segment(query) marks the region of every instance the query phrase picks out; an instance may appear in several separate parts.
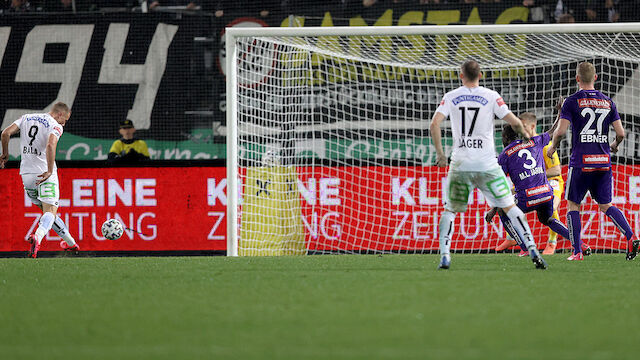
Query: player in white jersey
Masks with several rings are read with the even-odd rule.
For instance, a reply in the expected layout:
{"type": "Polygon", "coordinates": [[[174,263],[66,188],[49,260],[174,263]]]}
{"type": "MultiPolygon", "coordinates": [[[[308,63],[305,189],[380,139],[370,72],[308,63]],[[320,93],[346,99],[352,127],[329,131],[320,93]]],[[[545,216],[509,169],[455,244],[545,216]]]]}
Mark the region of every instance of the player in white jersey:
{"type": "Polygon", "coordinates": [[[450,245],[452,237],[456,212],[465,212],[470,194],[474,188],[480,189],[490,206],[501,208],[510,220],[505,226],[509,226],[519,236],[516,240],[528,249],[536,268],[543,269],[547,266],[536,248],[529,225],[523,212],[516,206],[505,175],[498,163],[496,157],[494,134],[494,120],[495,116],[508,122],[517,133],[528,139],[529,136],[520,119],[513,114],[498,93],[478,85],[482,75],[479,64],[471,59],[462,65],[460,76],[463,86],[445,94],[432,119],[430,131],[437,154],[437,166],[447,167],[447,159],[443,149],[441,138],[441,124],[448,116],[451,120],[451,130],[454,141],[450,167],[447,175],[445,206],[439,225],[439,235],[441,259],[439,269],[448,269],[450,265],[450,245]]]}
{"type": "Polygon", "coordinates": [[[37,230],[28,237],[30,244],[29,256],[36,258],[43,238],[52,227],[57,234],[62,237],[61,247],[68,251],[77,252],[79,248],[61,218],[56,216],[59,198],[59,188],[55,158],[57,143],[63,132],[63,128],[70,116],[70,110],[66,104],[59,102],[54,105],[49,113],[29,114],[24,115],[2,131],[1,137],[2,149],[2,155],[0,155],[0,168],[3,168],[9,156],[8,150],[9,140],[13,134],[20,132],[20,145],[21,155],[20,174],[22,178],[25,191],[31,201],[43,211],[37,230]]]}

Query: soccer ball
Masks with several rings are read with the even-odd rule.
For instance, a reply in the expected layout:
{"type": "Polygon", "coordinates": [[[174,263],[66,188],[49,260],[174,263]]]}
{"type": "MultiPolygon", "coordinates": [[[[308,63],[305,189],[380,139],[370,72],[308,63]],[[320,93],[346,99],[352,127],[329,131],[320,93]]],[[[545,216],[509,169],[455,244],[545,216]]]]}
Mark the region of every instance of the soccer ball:
{"type": "Polygon", "coordinates": [[[119,239],[122,235],[124,231],[124,227],[121,222],[115,219],[109,219],[104,222],[101,228],[102,233],[105,238],[111,240],[115,240],[119,239]]]}

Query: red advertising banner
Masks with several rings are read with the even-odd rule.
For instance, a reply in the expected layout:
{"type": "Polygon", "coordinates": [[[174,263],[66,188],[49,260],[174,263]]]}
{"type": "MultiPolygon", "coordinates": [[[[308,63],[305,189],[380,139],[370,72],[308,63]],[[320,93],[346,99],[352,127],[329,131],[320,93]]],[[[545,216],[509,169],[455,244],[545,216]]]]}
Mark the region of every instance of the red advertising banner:
{"type": "MultiPolygon", "coordinates": [[[[326,167],[316,169],[311,173],[303,168],[298,169],[299,187],[309,250],[403,250],[414,251],[438,249],[438,226],[440,214],[443,209],[442,195],[447,169],[435,167],[360,167],[356,168],[326,167]]],[[[455,235],[452,242],[452,249],[467,250],[493,249],[507,236],[497,217],[491,225],[483,219],[489,208],[478,189],[472,193],[466,213],[458,214],[455,221],[455,235]]],[[[608,249],[626,249],[624,238],[611,221],[598,209],[597,205],[588,195],[582,207],[582,239],[593,248],[608,249]]],[[[613,203],[623,211],[635,233],[640,233],[640,166],[613,166],[614,180],[613,203]]],[[[527,216],[538,246],[547,243],[549,229],[540,224],[533,212],[527,216]]],[[[560,220],[566,224],[566,201],[562,200],[559,211],[560,220]]],[[[571,248],[570,241],[558,237],[558,248],[571,248]]],[[[566,166],[563,170],[566,179],[566,166]]]]}
{"type": "MultiPolygon", "coordinates": [[[[59,174],[61,195],[59,213],[82,248],[87,251],[143,251],[226,250],[226,169],[221,167],[172,167],[146,168],[61,168],[59,174]],[[104,239],[100,231],[101,224],[108,218],[117,218],[128,228],[120,239],[113,241],[104,239]]],[[[298,193],[307,249],[324,251],[405,250],[438,250],[438,218],[442,209],[442,189],[447,170],[435,167],[298,167],[297,172],[297,186],[291,187],[298,193]]],[[[0,222],[0,251],[27,251],[26,237],[36,229],[40,212],[25,196],[17,169],[4,169],[0,177],[0,207],[4,210],[0,222]]],[[[467,212],[456,217],[452,248],[460,250],[493,249],[506,235],[500,223],[487,224],[483,216],[489,208],[478,191],[472,194],[467,212]]],[[[640,166],[614,166],[614,204],[623,210],[633,230],[640,234],[640,166]]],[[[583,239],[594,248],[625,249],[622,235],[591,199],[587,198],[583,207],[583,239]]],[[[533,213],[528,216],[538,245],[546,242],[548,230],[537,222],[533,213]]],[[[52,230],[44,241],[43,251],[59,250],[59,239],[52,230]]],[[[561,221],[565,223],[566,205],[561,206],[561,221]]],[[[570,247],[569,241],[561,240],[558,247],[570,247]]]]}
{"type": "MultiPolygon", "coordinates": [[[[64,220],[83,251],[95,251],[222,250],[226,250],[226,198],[223,191],[226,186],[226,169],[220,167],[146,168],[59,168],[60,198],[59,216],[64,220]],[[118,219],[128,228],[120,239],[114,241],[103,239],[100,228],[103,222],[112,217],[118,219]]],[[[1,171],[0,182],[0,205],[5,213],[0,218],[0,228],[4,229],[0,239],[0,251],[26,251],[28,247],[25,238],[37,228],[37,221],[42,212],[25,197],[18,169],[6,169],[1,171]]],[[[45,251],[60,250],[59,243],[61,239],[51,230],[40,248],[45,251]]]]}

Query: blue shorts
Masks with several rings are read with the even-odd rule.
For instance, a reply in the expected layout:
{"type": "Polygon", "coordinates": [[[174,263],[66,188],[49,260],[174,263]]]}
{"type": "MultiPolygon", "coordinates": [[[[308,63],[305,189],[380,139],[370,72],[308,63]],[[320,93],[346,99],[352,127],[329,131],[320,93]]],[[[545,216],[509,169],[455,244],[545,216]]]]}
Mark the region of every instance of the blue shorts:
{"type": "Polygon", "coordinates": [[[568,173],[566,188],[565,199],[578,204],[582,203],[587,192],[588,191],[593,199],[599,204],[607,204],[612,202],[612,173],[611,168],[574,168],[570,167],[568,173]]]}

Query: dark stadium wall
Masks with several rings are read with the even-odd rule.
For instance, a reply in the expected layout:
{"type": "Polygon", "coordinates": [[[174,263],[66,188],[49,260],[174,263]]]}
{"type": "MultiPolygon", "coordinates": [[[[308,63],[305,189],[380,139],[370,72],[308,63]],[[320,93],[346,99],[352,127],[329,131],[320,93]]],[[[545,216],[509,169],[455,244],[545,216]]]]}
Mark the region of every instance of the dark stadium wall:
{"type": "MultiPolygon", "coordinates": [[[[530,9],[501,3],[475,6],[459,4],[421,6],[408,4],[389,6],[382,4],[356,10],[323,6],[297,7],[272,11],[266,17],[254,12],[227,11],[221,18],[205,13],[184,14],[166,13],[112,13],[59,16],[40,14],[3,15],[0,31],[0,113],[3,128],[23,113],[40,111],[59,99],[73,105],[73,114],[60,143],[57,156],[59,160],[105,160],[112,142],[118,137],[117,124],[128,117],[132,118],[138,130],[137,135],[148,143],[152,160],[222,159],[226,157],[226,95],[224,65],[224,29],[229,26],[289,26],[290,20],[294,26],[372,26],[381,25],[515,23],[530,21],[530,9]]],[[[515,112],[553,105],[538,103],[540,98],[554,98],[553,94],[541,95],[539,91],[554,91],[550,87],[536,88],[541,82],[548,81],[554,69],[523,69],[485,74],[485,84],[499,90],[515,112]],[[521,78],[524,85],[504,86],[504,78],[521,78]]],[[[404,79],[407,98],[420,105],[421,113],[414,116],[429,118],[439,100],[423,96],[424,92],[411,84],[411,79],[404,79]]],[[[429,78],[430,93],[442,94],[455,72],[415,73],[416,78],[429,78]]],[[[600,84],[608,84],[604,92],[614,96],[632,75],[631,71],[602,76],[600,84]]],[[[633,157],[640,148],[640,143],[635,138],[625,144],[623,155],[633,157]]],[[[382,96],[367,92],[356,84],[350,84],[351,97],[382,96]]],[[[614,70],[623,66],[595,59],[596,66],[614,70]]],[[[416,136],[409,142],[418,147],[424,145],[425,137],[416,129],[416,136]]],[[[622,112],[627,124],[640,124],[636,115],[622,112]]],[[[572,82],[568,72],[561,71],[562,78],[553,80],[567,85],[572,82]]],[[[369,81],[385,81],[385,70],[371,75],[369,81]]],[[[11,159],[16,159],[18,149],[14,146],[10,148],[11,159]]],[[[321,95],[326,84],[319,84],[315,90],[321,95]]],[[[629,69],[634,64],[623,64],[629,69]]]]}
{"type": "Polygon", "coordinates": [[[38,13],[14,15],[3,14],[0,32],[0,82],[0,113],[3,128],[24,113],[40,111],[56,101],[63,101],[72,105],[73,113],[60,144],[58,157],[67,160],[104,160],[112,141],[118,138],[117,123],[129,117],[136,123],[138,135],[149,143],[152,159],[213,159],[225,157],[225,133],[222,129],[226,122],[225,75],[220,62],[224,63],[223,40],[224,28],[228,26],[245,26],[250,23],[259,26],[288,26],[290,18],[299,26],[451,24],[508,23],[528,21],[529,9],[522,7],[497,4],[479,6],[455,5],[430,6],[378,4],[369,8],[347,9],[325,6],[300,6],[272,11],[265,18],[254,12],[226,11],[223,17],[217,18],[208,13],[181,14],[163,13],[111,13],[67,15],[63,17],[38,13]]]}

